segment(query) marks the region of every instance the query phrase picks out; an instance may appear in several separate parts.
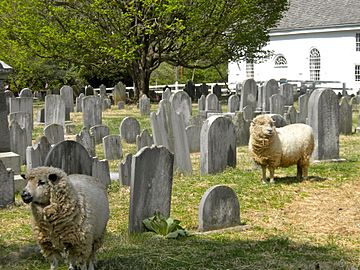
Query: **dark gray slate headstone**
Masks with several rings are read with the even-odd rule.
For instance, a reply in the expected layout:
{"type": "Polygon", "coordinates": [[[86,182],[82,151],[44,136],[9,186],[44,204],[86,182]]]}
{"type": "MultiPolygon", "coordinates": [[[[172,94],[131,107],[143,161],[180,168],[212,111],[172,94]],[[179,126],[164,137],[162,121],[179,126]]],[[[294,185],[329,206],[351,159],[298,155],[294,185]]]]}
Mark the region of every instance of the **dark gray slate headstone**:
{"type": "Polygon", "coordinates": [[[236,137],[236,144],[237,146],[241,146],[248,145],[250,134],[249,129],[250,125],[250,121],[247,121],[244,117],[244,112],[236,112],[233,118],[232,117],[232,121],[235,127],[236,137]]]}
{"type": "Polygon", "coordinates": [[[273,114],[278,114],[283,115],[285,110],[284,105],[285,107],[285,98],[281,95],[279,94],[275,94],[270,97],[270,113],[273,114]]]}
{"type": "Polygon", "coordinates": [[[44,127],[44,134],[47,138],[50,144],[55,144],[59,142],[64,141],[64,126],[57,124],[51,124],[44,127]]]}
{"type": "Polygon", "coordinates": [[[92,176],[100,180],[100,182],[104,184],[107,187],[111,184],[110,171],[108,160],[105,159],[101,160],[95,157],[93,157],[92,172],[92,176]]]}
{"type": "Polygon", "coordinates": [[[133,155],[130,153],[128,153],[125,157],[123,161],[119,163],[119,180],[120,184],[127,186],[130,186],[131,178],[131,174],[132,168],[131,170],[132,163],[132,159],[133,155]]]}
{"type": "Polygon", "coordinates": [[[137,135],[136,138],[137,151],[138,151],[142,148],[146,146],[152,146],[150,145],[154,144],[153,137],[152,137],[147,129],[145,129],[139,134],[141,135],[137,135]]]}
{"type": "Polygon", "coordinates": [[[122,158],[123,153],[122,152],[121,139],[120,135],[108,135],[103,138],[103,146],[105,159],[112,160],[114,160],[122,158]]]}
{"type": "Polygon", "coordinates": [[[51,148],[51,145],[48,140],[46,136],[41,136],[38,140],[33,146],[28,146],[26,150],[26,154],[27,170],[29,170],[33,168],[39,167],[44,165],[46,157],[49,152],[51,148]]]}
{"type": "Polygon", "coordinates": [[[9,152],[10,150],[10,134],[8,126],[8,118],[7,116],[8,112],[7,108],[6,99],[4,91],[3,91],[0,86],[0,139],[1,137],[0,144],[0,152],[9,152]]]}
{"type": "Polygon", "coordinates": [[[206,231],[226,228],[235,226],[240,225],[240,205],[236,193],[229,187],[221,185],[216,186],[212,187],[206,191],[201,200],[199,208],[199,231],[206,231]]]}
{"type": "Polygon", "coordinates": [[[21,90],[19,94],[19,97],[22,98],[33,98],[33,95],[30,89],[29,88],[25,88],[21,90]]]}
{"type": "Polygon", "coordinates": [[[89,130],[87,127],[83,127],[79,134],[76,135],[76,142],[82,144],[89,153],[89,155],[93,157],[96,156],[95,145],[95,139],[93,135],[91,135],[89,130]]]}
{"type": "Polygon", "coordinates": [[[83,124],[83,126],[88,127],[90,127],[89,128],[93,126],[102,124],[102,102],[100,97],[94,96],[87,96],[82,99],[83,124]]]}
{"type": "Polygon", "coordinates": [[[228,112],[234,112],[239,111],[240,101],[240,99],[238,95],[231,95],[228,100],[228,112]]]}
{"type": "Polygon", "coordinates": [[[279,86],[277,81],[273,79],[266,81],[264,84],[263,99],[263,107],[262,105],[263,111],[267,112],[270,111],[270,99],[269,99],[272,95],[280,93],[279,92],[279,86]]]}
{"type": "Polygon", "coordinates": [[[334,91],[330,89],[318,89],[313,91],[309,99],[308,108],[308,120],[309,124],[313,129],[315,141],[315,148],[313,154],[313,158],[317,160],[338,159],[339,157],[339,111],[338,98],[334,91]]]}
{"type": "Polygon", "coordinates": [[[94,90],[92,86],[90,85],[89,85],[85,87],[85,96],[93,96],[94,94],[94,90]]]}
{"type": "Polygon", "coordinates": [[[110,131],[109,127],[105,125],[96,125],[94,126],[93,126],[89,129],[90,133],[94,138],[95,142],[95,144],[100,144],[102,143],[102,139],[106,136],[109,135],[110,131]]]}
{"type": "Polygon", "coordinates": [[[340,101],[339,114],[339,128],[340,134],[348,135],[352,134],[352,106],[349,104],[348,99],[343,97],[340,101]]]}
{"type": "Polygon", "coordinates": [[[87,151],[81,144],[74,141],[67,140],[58,143],[50,150],[45,160],[45,166],[51,166],[59,168],[64,170],[68,174],[81,174],[92,175],[92,170],[93,160],[89,155],[87,151]]]}
{"type": "Polygon", "coordinates": [[[294,102],[294,98],[293,91],[294,87],[293,85],[288,83],[285,83],[280,85],[280,93],[285,99],[285,105],[288,106],[292,106],[294,102]]]}
{"type": "Polygon", "coordinates": [[[248,79],[243,82],[243,86],[241,91],[240,106],[240,111],[241,111],[247,106],[251,107],[253,111],[254,111],[256,107],[257,89],[257,85],[255,80],[253,79],[248,79]]]}
{"type": "Polygon", "coordinates": [[[2,161],[0,159],[0,208],[3,208],[14,203],[15,201],[15,192],[14,177],[14,173],[10,168],[6,168],[2,161]]]}
{"type": "Polygon", "coordinates": [[[190,154],[191,153],[195,153],[200,152],[200,140],[201,126],[193,125],[191,125],[186,127],[186,133],[188,141],[190,154]]]}
{"type": "Polygon", "coordinates": [[[164,217],[169,217],[170,213],[171,198],[173,171],[174,156],[169,150],[162,146],[144,147],[135,155],[133,156],[131,178],[130,195],[129,223],[128,228],[130,233],[138,233],[144,231],[144,226],[142,222],[145,219],[153,216],[155,212],[160,212],[164,217]]]}
{"type": "Polygon", "coordinates": [[[136,136],[140,134],[140,125],[136,118],[132,117],[125,117],[122,121],[119,128],[119,132],[122,139],[126,141],[128,143],[136,143],[136,136]]]}
{"type": "Polygon", "coordinates": [[[208,174],[222,172],[227,166],[236,167],[236,138],[235,127],[231,120],[227,117],[214,115],[208,118],[203,125],[201,130],[200,149],[200,174],[208,174]]]}

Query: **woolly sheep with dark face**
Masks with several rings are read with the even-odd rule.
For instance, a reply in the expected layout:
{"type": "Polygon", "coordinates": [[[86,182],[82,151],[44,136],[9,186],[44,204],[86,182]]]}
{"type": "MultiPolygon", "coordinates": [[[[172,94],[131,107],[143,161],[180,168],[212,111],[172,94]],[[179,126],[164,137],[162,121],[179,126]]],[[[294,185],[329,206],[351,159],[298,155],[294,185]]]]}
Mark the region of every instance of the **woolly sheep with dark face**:
{"type": "Polygon", "coordinates": [[[314,149],[314,137],[312,128],[308,125],[302,124],[293,124],[278,128],[275,127],[273,119],[268,115],[260,115],[253,119],[250,128],[249,150],[253,159],[262,169],[262,181],[266,183],[266,169],[268,169],[270,173],[270,183],[274,183],[274,172],[276,167],[288,167],[292,165],[297,165],[297,178],[308,178],[308,169],[312,153],[314,149]]]}
{"type": "Polygon", "coordinates": [[[101,247],[109,215],[109,206],[105,187],[93,177],[85,175],[68,175],[60,169],[51,167],[40,167],[31,170],[27,173],[26,178],[28,182],[21,195],[24,202],[30,204],[33,217],[33,231],[43,255],[51,261],[51,270],[57,269],[58,265],[58,261],[63,255],[68,261],[69,265],[69,269],[74,269],[79,266],[81,270],[87,269],[91,270],[94,269],[96,251],[101,247]]]}

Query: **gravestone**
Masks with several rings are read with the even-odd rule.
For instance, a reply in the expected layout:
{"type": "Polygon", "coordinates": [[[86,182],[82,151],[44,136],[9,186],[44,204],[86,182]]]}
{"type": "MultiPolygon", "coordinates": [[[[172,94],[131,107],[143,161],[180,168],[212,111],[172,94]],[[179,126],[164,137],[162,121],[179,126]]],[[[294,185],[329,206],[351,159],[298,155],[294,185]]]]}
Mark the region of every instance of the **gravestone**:
{"type": "Polygon", "coordinates": [[[174,168],[185,174],[190,174],[192,171],[192,167],[188,143],[186,133],[184,122],[182,115],[177,114],[173,109],[173,108],[169,101],[165,100],[160,100],[158,111],[155,113],[151,113],[150,117],[153,134],[154,144],[159,146],[162,145],[164,146],[175,155],[174,168]]]}
{"type": "Polygon", "coordinates": [[[45,98],[45,125],[56,124],[64,126],[65,124],[65,103],[63,99],[62,99],[60,95],[47,95],[45,98]]]}
{"type": "Polygon", "coordinates": [[[114,160],[122,158],[122,152],[121,139],[120,135],[108,135],[103,138],[103,147],[105,159],[110,160],[114,160]]]}
{"type": "Polygon", "coordinates": [[[140,125],[136,118],[132,117],[125,117],[122,121],[119,128],[119,132],[121,137],[121,139],[125,140],[125,142],[130,143],[136,143],[136,136],[140,134],[140,125]]]}
{"type": "Polygon", "coordinates": [[[91,135],[94,138],[95,144],[100,144],[102,143],[102,139],[106,136],[110,134],[110,130],[108,126],[104,125],[95,125],[90,128],[89,131],[91,135]]]}
{"type": "Polygon", "coordinates": [[[42,108],[38,110],[37,113],[36,122],[39,123],[44,124],[45,122],[45,110],[46,109],[42,108]]]}
{"type": "Polygon", "coordinates": [[[234,113],[233,112],[239,111],[240,101],[240,99],[238,95],[231,95],[228,100],[228,112],[234,113]]]}
{"type": "Polygon", "coordinates": [[[145,129],[139,134],[141,135],[137,135],[136,138],[137,151],[138,151],[142,148],[146,146],[151,146],[154,142],[152,137],[147,129],[145,129]]]}
{"type": "Polygon", "coordinates": [[[344,98],[341,98],[339,108],[339,130],[340,134],[349,135],[353,134],[352,133],[352,106],[348,103],[348,99],[344,98]]]}
{"type": "Polygon", "coordinates": [[[205,103],[206,105],[205,99],[206,101],[206,96],[202,95],[201,96],[198,100],[198,108],[199,112],[204,111],[205,111],[205,106],[206,108],[205,103]]]}
{"type": "Polygon", "coordinates": [[[85,96],[93,96],[94,94],[94,90],[92,86],[90,85],[89,85],[85,87],[85,91],[83,92],[85,92],[85,96]]]}
{"type": "Polygon", "coordinates": [[[242,83],[238,82],[237,82],[235,86],[235,91],[237,95],[241,96],[242,88],[242,83]]]}
{"type": "Polygon", "coordinates": [[[121,101],[125,103],[126,101],[126,85],[121,82],[117,83],[119,84],[116,84],[113,90],[113,95],[115,104],[117,104],[121,101]]]}
{"type": "Polygon", "coordinates": [[[26,141],[27,145],[25,146],[31,146],[32,144],[32,125],[33,127],[32,119],[30,114],[25,112],[16,112],[14,113],[10,113],[9,116],[9,121],[15,121],[19,124],[22,129],[25,129],[26,133],[26,141]]]}
{"type": "Polygon", "coordinates": [[[27,136],[25,128],[21,128],[21,126],[15,121],[11,121],[9,126],[10,132],[10,147],[11,151],[20,155],[21,160],[21,164],[25,164],[26,160],[27,137],[27,136]]]}
{"type": "Polygon", "coordinates": [[[81,174],[92,175],[92,168],[93,162],[92,157],[90,157],[87,151],[81,144],[74,141],[67,140],[55,144],[49,152],[45,159],[44,166],[51,166],[59,168],[63,170],[68,174],[81,174]]]}
{"type": "Polygon", "coordinates": [[[254,112],[256,107],[257,89],[257,85],[255,80],[253,79],[248,79],[243,82],[243,83],[240,100],[240,108],[239,106],[240,111],[244,111],[242,110],[247,106],[251,107],[254,112]]]}
{"type": "Polygon", "coordinates": [[[207,95],[205,101],[205,110],[207,113],[210,112],[221,112],[221,109],[219,101],[215,94],[210,93],[210,94],[207,95]]]}
{"type": "Polygon", "coordinates": [[[130,186],[131,180],[131,173],[132,159],[133,155],[130,153],[129,153],[125,156],[124,160],[119,163],[119,180],[120,184],[127,186],[130,186]]]}
{"type": "Polygon", "coordinates": [[[185,84],[184,90],[192,100],[195,100],[196,96],[196,91],[195,93],[196,88],[194,83],[190,80],[185,84]]]}
{"type": "Polygon", "coordinates": [[[234,124],[232,122],[229,118],[222,116],[217,116],[215,115],[208,118],[203,125],[201,130],[200,145],[200,172],[202,175],[222,172],[227,166],[236,167],[236,136],[234,124]]]}
{"type": "Polygon", "coordinates": [[[190,153],[195,153],[200,152],[200,138],[201,126],[194,125],[190,125],[186,127],[186,133],[189,146],[189,149],[190,153]]]}
{"type": "Polygon", "coordinates": [[[206,231],[226,228],[235,226],[240,225],[240,206],[238,198],[235,192],[229,187],[221,185],[217,185],[210,188],[206,191],[201,200],[199,208],[199,231],[206,231]]]}
{"type": "Polygon", "coordinates": [[[188,94],[184,91],[179,91],[170,96],[170,102],[172,106],[174,111],[179,114],[183,115],[183,118],[185,122],[185,126],[188,125],[192,112],[192,106],[191,99],[188,94]]]}
{"type": "Polygon", "coordinates": [[[64,141],[64,126],[57,124],[51,124],[44,127],[44,134],[47,138],[50,144],[55,144],[59,142],[64,141]]]}
{"type": "Polygon", "coordinates": [[[139,105],[140,113],[142,115],[150,115],[150,107],[151,109],[150,99],[144,94],[140,97],[139,101],[139,105]]]}
{"type": "Polygon", "coordinates": [[[278,114],[283,115],[285,110],[285,99],[282,95],[278,94],[275,94],[270,97],[270,114],[278,114]]]}
{"type": "Polygon", "coordinates": [[[30,89],[29,88],[25,88],[21,90],[19,94],[19,97],[22,98],[33,98],[33,95],[30,89]]]}
{"type": "Polygon", "coordinates": [[[60,95],[63,99],[65,104],[65,120],[70,120],[70,112],[73,112],[74,110],[74,103],[73,94],[73,90],[70,86],[66,85],[65,85],[61,87],[60,91],[60,95]]]}
{"type": "Polygon", "coordinates": [[[103,84],[101,84],[99,88],[99,91],[100,97],[105,98],[106,98],[107,94],[106,93],[106,86],[103,84]]]}
{"type": "Polygon", "coordinates": [[[33,99],[31,98],[11,98],[10,101],[10,113],[14,113],[21,112],[28,113],[30,116],[30,123],[31,131],[33,128],[33,99]]]}
{"type": "Polygon", "coordinates": [[[102,105],[101,98],[96,96],[87,96],[83,98],[82,102],[83,122],[83,126],[88,127],[90,127],[89,128],[93,126],[102,124],[102,105]]]}
{"type": "Polygon", "coordinates": [[[293,96],[294,91],[294,87],[293,85],[288,83],[285,83],[280,85],[280,94],[284,97],[285,101],[285,106],[292,106],[294,102],[294,94],[293,96]]]}
{"type": "Polygon", "coordinates": [[[194,115],[190,118],[189,125],[193,125],[202,126],[206,119],[207,118],[201,115],[197,114],[198,115],[194,115]]]}
{"type": "Polygon", "coordinates": [[[255,114],[253,108],[254,107],[249,106],[245,106],[243,109],[243,118],[248,121],[250,121],[254,118],[255,114]]]}
{"type": "Polygon", "coordinates": [[[214,94],[216,95],[218,99],[220,99],[222,95],[222,91],[220,86],[217,84],[216,83],[213,87],[213,94],[214,94]]]}
{"type": "Polygon", "coordinates": [[[329,89],[315,89],[312,93],[309,99],[308,106],[308,119],[309,125],[313,128],[315,143],[315,148],[313,154],[314,159],[318,160],[339,159],[339,108],[337,96],[333,90],[329,89]]]}
{"type": "Polygon", "coordinates": [[[263,94],[263,105],[262,107],[264,112],[266,112],[270,111],[270,97],[275,94],[278,94],[279,92],[279,86],[277,81],[273,79],[270,79],[264,83],[264,90],[262,94],[263,94]]]}
{"type": "Polygon", "coordinates": [[[360,102],[358,98],[355,96],[356,97],[352,97],[350,100],[350,103],[349,103],[351,106],[353,111],[359,111],[359,106],[360,102]]]}
{"type": "Polygon", "coordinates": [[[7,115],[10,111],[10,100],[11,98],[15,98],[15,96],[13,92],[9,90],[5,90],[5,97],[7,109],[7,115]]]}
{"type": "Polygon", "coordinates": [[[15,203],[15,193],[14,176],[14,172],[10,168],[6,168],[2,161],[0,159],[0,208],[4,208],[9,205],[11,205],[15,203]]]}
{"type": "Polygon", "coordinates": [[[236,144],[237,146],[241,146],[248,145],[249,141],[250,134],[249,130],[250,126],[250,121],[248,121],[243,117],[245,117],[245,113],[243,112],[236,112],[232,119],[233,125],[234,123],[236,138],[236,144]]]}
{"type": "Polygon", "coordinates": [[[170,88],[166,88],[164,92],[162,94],[162,99],[170,100],[171,94],[171,90],[170,88]]]}
{"type": "Polygon", "coordinates": [[[298,122],[297,118],[298,116],[298,114],[294,106],[289,106],[286,113],[285,112],[284,117],[285,119],[287,124],[294,124],[298,122]]]}
{"type": "Polygon", "coordinates": [[[44,165],[46,157],[49,152],[51,148],[51,145],[48,140],[46,136],[41,136],[36,143],[32,146],[28,146],[26,149],[26,158],[27,170],[42,166],[44,165]]]}
{"type": "Polygon", "coordinates": [[[94,136],[90,134],[89,128],[85,127],[83,127],[79,134],[76,135],[76,142],[77,142],[83,145],[88,152],[91,157],[95,157],[96,156],[95,145],[95,140],[94,136]]]}
{"type": "Polygon", "coordinates": [[[117,104],[118,109],[121,110],[125,108],[125,102],[121,101],[120,100],[117,104]]]}
{"type": "Polygon", "coordinates": [[[93,157],[92,170],[92,176],[100,180],[100,182],[104,184],[107,187],[111,184],[110,171],[108,160],[104,159],[103,160],[99,160],[97,157],[93,157]]]}
{"type": "Polygon", "coordinates": [[[307,123],[308,111],[308,103],[310,95],[306,93],[306,94],[299,96],[298,101],[299,109],[298,122],[306,124],[307,123]]]}
{"type": "Polygon", "coordinates": [[[160,212],[164,217],[169,217],[170,213],[171,196],[173,175],[174,156],[169,150],[162,146],[144,147],[139,152],[133,156],[131,177],[130,196],[129,222],[128,227],[130,233],[138,233],[143,232],[145,228],[142,221],[147,218],[153,216],[155,212],[160,212]]]}
{"type": "Polygon", "coordinates": [[[265,102],[264,103],[264,98],[265,94],[264,93],[265,91],[264,84],[263,84],[258,87],[257,98],[256,108],[255,111],[261,113],[265,110],[264,109],[263,107],[265,102]]]}
{"type": "Polygon", "coordinates": [[[76,98],[76,105],[75,103],[76,112],[82,112],[82,101],[85,96],[83,93],[79,93],[81,94],[77,97],[76,98]]]}

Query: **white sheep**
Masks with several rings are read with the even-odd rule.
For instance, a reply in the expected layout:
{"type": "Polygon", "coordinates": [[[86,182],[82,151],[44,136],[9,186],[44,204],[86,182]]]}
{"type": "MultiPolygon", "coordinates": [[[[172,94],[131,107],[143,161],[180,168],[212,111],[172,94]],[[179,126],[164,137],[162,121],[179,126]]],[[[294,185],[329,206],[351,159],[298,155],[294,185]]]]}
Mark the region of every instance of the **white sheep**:
{"type": "Polygon", "coordinates": [[[297,178],[308,178],[308,169],[312,153],[314,149],[314,137],[312,128],[308,125],[304,124],[293,124],[278,128],[275,127],[273,119],[268,115],[260,115],[253,119],[250,128],[249,150],[252,157],[257,164],[261,165],[262,171],[262,180],[264,184],[266,181],[266,168],[268,168],[270,175],[270,183],[274,183],[274,170],[278,167],[286,167],[297,164],[297,178]]]}
{"type": "Polygon", "coordinates": [[[81,270],[94,269],[95,258],[95,254],[102,244],[104,234],[109,216],[109,205],[105,186],[104,186],[93,177],[85,175],[68,175],[60,169],[51,167],[39,167],[29,171],[26,176],[28,182],[22,193],[22,198],[25,203],[31,203],[31,207],[33,218],[33,231],[43,255],[51,261],[51,270],[57,269],[58,265],[58,261],[61,256],[65,257],[69,263],[69,269],[81,268],[81,270]]]}

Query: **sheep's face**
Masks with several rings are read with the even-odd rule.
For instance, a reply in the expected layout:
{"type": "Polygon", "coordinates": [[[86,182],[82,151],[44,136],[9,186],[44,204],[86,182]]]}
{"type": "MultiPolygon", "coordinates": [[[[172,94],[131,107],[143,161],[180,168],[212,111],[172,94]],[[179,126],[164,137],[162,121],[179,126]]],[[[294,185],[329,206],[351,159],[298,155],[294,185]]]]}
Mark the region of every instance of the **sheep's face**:
{"type": "Polygon", "coordinates": [[[51,189],[54,184],[58,179],[58,175],[45,168],[45,169],[40,167],[32,170],[27,174],[25,178],[28,182],[21,195],[24,202],[29,204],[30,202],[42,205],[50,205],[50,199],[51,189]]]}
{"type": "Polygon", "coordinates": [[[271,137],[275,132],[275,125],[273,119],[269,116],[262,115],[257,117],[252,121],[251,126],[251,133],[254,133],[261,137],[271,137]]]}

